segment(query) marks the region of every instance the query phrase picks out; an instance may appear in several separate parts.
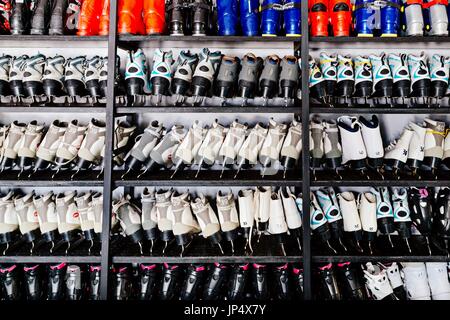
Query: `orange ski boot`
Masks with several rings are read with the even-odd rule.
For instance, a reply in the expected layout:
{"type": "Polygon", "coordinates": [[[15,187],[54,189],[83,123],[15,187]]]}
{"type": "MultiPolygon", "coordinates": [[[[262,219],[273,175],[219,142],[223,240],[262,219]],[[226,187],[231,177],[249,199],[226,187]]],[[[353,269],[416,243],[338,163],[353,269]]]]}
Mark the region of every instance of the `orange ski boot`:
{"type": "Polygon", "coordinates": [[[309,16],[311,28],[310,27],[311,32],[311,36],[328,36],[328,24],[329,20],[328,9],[328,0],[309,0],[309,16]]]}
{"type": "Polygon", "coordinates": [[[81,9],[79,17],[77,35],[82,36],[89,36],[98,35],[99,29],[99,20],[102,9],[102,1],[96,0],[84,0],[81,9]]]}
{"type": "Polygon", "coordinates": [[[144,34],[144,26],[142,18],[143,6],[143,0],[119,0],[118,15],[119,13],[118,22],[118,34],[144,34]]]}
{"type": "Polygon", "coordinates": [[[144,0],[144,15],[145,33],[149,35],[152,34],[162,34],[165,30],[165,0],[144,0]]]}
{"type": "Polygon", "coordinates": [[[102,0],[102,10],[99,23],[99,35],[103,35],[104,36],[109,34],[109,17],[110,11],[109,7],[110,1],[108,0],[102,0]]]}
{"type": "Polygon", "coordinates": [[[352,20],[352,16],[351,5],[350,0],[329,0],[329,9],[333,34],[336,37],[350,36],[350,32],[352,20]]]}

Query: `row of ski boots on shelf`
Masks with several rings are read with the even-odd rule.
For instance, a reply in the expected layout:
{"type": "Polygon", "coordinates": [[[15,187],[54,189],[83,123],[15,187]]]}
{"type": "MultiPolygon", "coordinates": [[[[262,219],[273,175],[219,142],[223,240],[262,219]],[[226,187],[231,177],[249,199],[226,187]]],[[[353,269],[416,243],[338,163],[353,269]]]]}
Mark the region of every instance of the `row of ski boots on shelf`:
{"type": "MultiPolygon", "coordinates": [[[[318,190],[311,194],[311,228],[313,233],[315,246],[319,251],[335,254],[341,253],[378,254],[400,253],[405,254],[427,254],[431,255],[438,252],[442,255],[448,253],[450,234],[449,224],[450,220],[450,188],[443,188],[435,190],[431,188],[392,188],[390,192],[387,187],[372,188],[368,191],[357,193],[350,191],[345,191],[337,194],[331,187],[318,190]],[[420,242],[416,236],[423,236],[425,241],[420,242]],[[411,240],[415,241],[413,246],[411,240]],[[395,241],[397,237],[400,241],[395,241]]],[[[297,202],[302,202],[300,197],[297,202]]]]}
{"type": "Polygon", "coordinates": [[[422,123],[410,122],[398,138],[390,142],[385,148],[380,130],[380,124],[378,116],[374,115],[369,118],[362,116],[341,116],[336,120],[320,120],[317,116],[310,121],[310,143],[311,167],[313,171],[314,179],[317,179],[318,170],[323,169],[323,173],[328,176],[330,171],[335,171],[337,177],[343,179],[341,174],[346,175],[351,171],[360,173],[363,178],[371,179],[375,177],[385,179],[385,175],[399,179],[401,176],[419,179],[427,177],[436,179],[446,173],[450,167],[450,137],[447,133],[446,122],[425,118],[422,123]],[[342,167],[350,170],[340,171],[342,167]]]}
{"type": "Polygon", "coordinates": [[[250,189],[240,190],[235,197],[232,191],[225,193],[219,190],[213,202],[201,193],[196,196],[192,195],[188,192],[180,193],[171,189],[154,191],[144,188],[141,197],[141,209],[129,201],[132,197],[128,195],[113,203],[113,211],[116,215],[126,236],[139,245],[142,254],[142,244],[144,240],[150,241],[150,253],[153,254],[154,243],[159,239],[165,243],[161,253],[164,255],[168,246],[174,239],[181,250],[181,256],[192,242],[194,237],[199,234],[212,245],[217,246],[221,254],[225,254],[221,243],[223,239],[230,244],[230,253],[235,254],[235,242],[239,240],[244,240],[243,250],[236,250],[240,254],[253,254],[253,247],[258,246],[261,235],[271,235],[271,239],[277,244],[280,253],[286,256],[285,245],[287,239],[293,240],[301,251],[301,230],[302,224],[300,212],[302,200],[295,196],[289,188],[282,188],[276,191],[270,187],[259,187],[254,190],[250,189]],[[253,233],[259,234],[258,243],[252,242],[253,233]]]}
{"type": "Polygon", "coordinates": [[[313,101],[338,106],[355,106],[359,105],[370,106],[431,106],[449,105],[448,97],[450,93],[449,86],[450,58],[434,53],[429,60],[423,52],[419,55],[407,54],[388,54],[361,56],[352,57],[348,55],[321,53],[318,61],[311,57],[309,61],[310,73],[309,84],[313,101]]]}
{"type": "Polygon", "coordinates": [[[67,59],[60,55],[52,57],[46,57],[40,53],[30,57],[25,55],[15,57],[4,55],[0,57],[0,103],[6,105],[21,103],[76,103],[93,104],[106,97],[108,66],[108,58],[96,56],[88,59],[84,56],[67,59]]]}
{"type": "Polygon", "coordinates": [[[61,248],[66,249],[65,253],[89,242],[89,247],[86,253],[90,254],[94,245],[99,243],[102,231],[103,209],[103,195],[98,192],[84,192],[68,191],[55,194],[51,191],[45,194],[37,194],[33,191],[27,194],[12,191],[2,195],[0,199],[0,243],[3,249],[3,256],[11,252],[18,251],[24,246],[31,247],[30,255],[38,251],[53,254],[61,248]]]}
{"type": "Polygon", "coordinates": [[[425,262],[377,263],[355,264],[347,262],[320,266],[316,268],[313,280],[314,296],[319,300],[442,300],[450,300],[450,287],[448,265],[444,262],[425,262]]]}
{"type": "Polygon", "coordinates": [[[158,49],[154,51],[151,73],[148,69],[148,63],[142,48],[135,51],[129,51],[126,65],[125,78],[128,96],[136,96],[134,103],[139,103],[139,96],[150,94],[145,105],[205,105],[209,106],[236,105],[280,105],[294,105],[294,100],[298,95],[300,71],[300,60],[290,55],[281,58],[274,54],[263,59],[251,53],[246,54],[242,59],[234,56],[222,55],[220,51],[211,52],[209,49],[205,48],[197,54],[184,49],[175,60],[172,51],[165,51],[158,49]]]}
{"type": "MultiPolygon", "coordinates": [[[[164,264],[114,265],[110,271],[110,299],[115,300],[130,300],[191,301],[195,300],[216,301],[226,300],[230,301],[253,300],[301,300],[303,296],[303,271],[298,265],[222,264],[217,263],[205,265],[201,264],[184,265],[164,264]]],[[[96,265],[87,266],[67,265],[63,263],[54,265],[0,265],[0,300],[99,300],[100,277],[101,267],[96,265]]]]}
{"type": "Polygon", "coordinates": [[[322,37],[326,36],[345,37],[355,35],[359,37],[370,37],[377,36],[386,37],[409,36],[448,36],[449,32],[448,1],[444,0],[421,0],[417,1],[401,0],[386,1],[364,0],[313,0],[308,2],[309,6],[309,16],[310,32],[313,37],[322,37]]]}
{"type": "MultiPolygon", "coordinates": [[[[270,176],[278,174],[280,170],[284,170],[284,179],[288,170],[292,172],[297,166],[300,158],[301,148],[301,123],[294,119],[290,125],[275,121],[272,117],[267,125],[260,122],[251,127],[246,123],[242,124],[235,120],[228,126],[224,126],[217,119],[209,126],[202,125],[199,121],[195,121],[189,130],[180,125],[174,125],[168,133],[163,127],[163,123],[153,120],[136,141],[129,152],[125,157],[125,172],[121,178],[132,172],[139,178],[147,173],[151,173],[163,168],[173,170],[171,178],[184,169],[197,167],[197,173],[191,178],[197,178],[202,168],[209,168],[215,170],[215,165],[220,165],[222,169],[220,179],[223,175],[231,177],[229,171],[236,178],[242,169],[259,169],[262,176],[270,176]]],[[[123,147],[126,143],[118,143],[123,147]]]]}

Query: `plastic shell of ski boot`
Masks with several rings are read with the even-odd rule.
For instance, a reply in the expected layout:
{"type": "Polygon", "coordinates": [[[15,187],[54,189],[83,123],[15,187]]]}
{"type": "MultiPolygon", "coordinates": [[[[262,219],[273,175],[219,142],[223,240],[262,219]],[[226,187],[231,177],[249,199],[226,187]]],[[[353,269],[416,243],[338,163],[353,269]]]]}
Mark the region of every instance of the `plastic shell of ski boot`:
{"type": "Polygon", "coordinates": [[[240,0],[240,17],[242,33],[245,36],[255,36],[259,35],[259,0],[240,0]]]}
{"type": "Polygon", "coordinates": [[[329,5],[329,12],[333,34],[336,37],[349,36],[350,34],[351,23],[352,19],[351,6],[350,0],[330,0],[329,5]]]}
{"type": "Polygon", "coordinates": [[[218,19],[217,17],[218,29],[218,35],[223,36],[232,36],[237,35],[238,15],[238,0],[217,0],[217,13],[218,19]]]}
{"type": "Polygon", "coordinates": [[[142,17],[143,7],[143,0],[119,0],[118,7],[118,34],[144,34],[144,25],[142,17]]]}
{"type": "Polygon", "coordinates": [[[407,36],[423,36],[424,27],[423,10],[422,11],[423,0],[407,0],[405,5],[403,9],[404,13],[404,23],[401,28],[405,31],[407,36]]]}
{"type": "Polygon", "coordinates": [[[164,33],[165,29],[165,0],[144,0],[143,13],[145,29],[145,33],[149,35],[160,34],[164,33]]]}
{"type": "Polygon", "coordinates": [[[356,0],[354,7],[355,33],[359,37],[373,37],[374,21],[375,12],[374,5],[374,0],[356,0]]]}
{"type": "Polygon", "coordinates": [[[99,35],[105,36],[109,34],[109,26],[110,0],[102,0],[102,8],[100,17],[99,22],[99,35]]]}
{"type": "Polygon", "coordinates": [[[401,4],[400,0],[391,0],[387,1],[386,5],[380,9],[380,13],[381,21],[380,20],[381,37],[397,37],[400,25],[400,18],[401,4]]]}
{"type": "Polygon", "coordinates": [[[287,36],[301,36],[301,0],[291,0],[293,1],[286,0],[284,6],[284,11],[283,9],[284,17],[284,28],[287,36]]]}
{"type": "Polygon", "coordinates": [[[426,9],[427,15],[427,22],[425,28],[428,34],[432,36],[448,36],[449,32],[448,31],[448,16],[447,14],[448,0],[429,0],[423,4],[423,8],[426,9]]]}
{"type": "Polygon", "coordinates": [[[211,9],[210,0],[193,0],[191,4],[190,3],[192,16],[191,25],[192,36],[205,36],[210,27],[210,18],[209,20],[211,9]]]}
{"type": "Polygon", "coordinates": [[[102,1],[96,0],[84,0],[82,4],[81,10],[79,15],[77,35],[82,36],[89,36],[98,35],[99,29],[99,19],[102,9],[102,1]]]}
{"type": "Polygon", "coordinates": [[[328,10],[328,2],[324,0],[313,0],[308,2],[310,6],[309,10],[310,28],[311,32],[311,36],[328,36],[328,23],[329,19],[328,10]]]}
{"type": "Polygon", "coordinates": [[[280,14],[282,7],[281,0],[263,0],[261,8],[261,30],[262,36],[277,36],[280,28],[280,14]]]}

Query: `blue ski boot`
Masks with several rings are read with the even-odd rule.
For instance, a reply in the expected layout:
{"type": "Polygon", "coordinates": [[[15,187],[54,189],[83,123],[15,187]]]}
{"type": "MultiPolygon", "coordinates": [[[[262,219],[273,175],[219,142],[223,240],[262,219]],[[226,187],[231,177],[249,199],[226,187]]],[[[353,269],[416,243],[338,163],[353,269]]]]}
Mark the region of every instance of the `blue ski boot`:
{"type": "Polygon", "coordinates": [[[381,37],[397,37],[400,25],[401,0],[391,0],[386,2],[386,6],[381,7],[380,11],[381,23],[381,37]]]}
{"type": "Polygon", "coordinates": [[[356,0],[354,7],[355,30],[358,37],[373,37],[373,30],[375,26],[375,9],[374,0],[356,0]]]}
{"type": "Polygon", "coordinates": [[[277,36],[279,32],[280,26],[280,12],[283,7],[280,0],[263,0],[261,8],[261,30],[262,36],[277,36]]]}
{"type": "Polygon", "coordinates": [[[301,0],[284,0],[284,28],[287,36],[301,36],[301,0]]]}
{"type": "Polygon", "coordinates": [[[217,12],[218,20],[217,18],[218,28],[218,35],[223,36],[232,36],[237,35],[238,15],[238,0],[217,0],[217,12]]]}
{"type": "Polygon", "coordinates": [[[242,32],[243,36],[255,36],[259,35],[259,0],[240,0],[240,17],[242,32]]]}

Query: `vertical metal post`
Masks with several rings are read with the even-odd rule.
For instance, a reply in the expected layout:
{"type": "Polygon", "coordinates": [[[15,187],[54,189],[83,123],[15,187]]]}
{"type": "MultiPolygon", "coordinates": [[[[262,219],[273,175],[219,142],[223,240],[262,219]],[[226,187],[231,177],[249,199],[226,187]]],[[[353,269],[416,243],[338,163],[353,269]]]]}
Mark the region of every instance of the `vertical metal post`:
{"type": "Polygon", "coordinates": [[[110,233],[111,221],[113,181],[112,180],[112,161],[114,122],[115,96],[115,89],[116,65],[117,43],[117,0],[110,0],[110,21],[108,43],[108,71],[106,117],[106,140],[104,162],[104,176],[103,199],[103,220],[102,224],[101,269],[100,296],[100,300],[107,300],[108,296],[108,278],[110,259],[110,233]]]}
{"type": "Polygon", "coordinates": [[[302,164],[302,170],[303,218],[303,252],[304,274],[304,294],[305,300],[312,300],[312,294],[311,284],[312,274],[311,258],[310,215],[310,166],[309,143],[309,67],[308,63],[309,53],[309,39],[308,16],[308,0],[301,0],[301,25],[302,29],[301,50],[301,65],[302,81],[301,85],[302,93],[302,164]]]}

